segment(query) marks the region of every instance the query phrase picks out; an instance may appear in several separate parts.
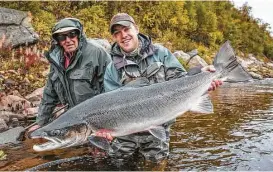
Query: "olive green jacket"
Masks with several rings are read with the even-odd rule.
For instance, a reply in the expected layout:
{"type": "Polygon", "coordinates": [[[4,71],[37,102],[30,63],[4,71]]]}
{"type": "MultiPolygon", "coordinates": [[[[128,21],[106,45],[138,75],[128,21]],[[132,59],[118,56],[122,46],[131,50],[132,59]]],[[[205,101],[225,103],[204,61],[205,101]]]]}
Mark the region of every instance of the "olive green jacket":
{"type": "Polygon", "coordinates": [[[87,40],[82,31],[82,26],[78,19],[71,18],[67,18],[62,20],[56,24],[52,31],[56,30],[61,27],[73,26],[78,28],[80,32],[79,41],[79,46],[73,58],[74,59],[67,69],[64,69],[63,64],[64,59],[63,54],[63,49],[57,43],[51,47],[51,49],[46,53],[46,57],[50,63],[50,71],[48,75],[48,79],[43,93],[43,97],[40,104],[37,118],[37,122],[40,126],[44,125],[49,122],[53,115],[52,113],[55,107],[59,104],[66,105],[70,108],[104,91],[103,84],[103,79],[106,67],[110,61],[110,57],[108,53],[100,46],[87,40]]]}

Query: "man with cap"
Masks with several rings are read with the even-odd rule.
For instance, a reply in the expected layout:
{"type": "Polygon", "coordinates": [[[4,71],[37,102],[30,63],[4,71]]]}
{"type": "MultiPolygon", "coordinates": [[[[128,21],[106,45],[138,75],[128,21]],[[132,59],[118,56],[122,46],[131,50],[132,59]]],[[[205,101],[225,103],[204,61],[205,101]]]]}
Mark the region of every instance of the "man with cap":
{"type": "MultiPolygon", "coordinates": [[[[176,58],[168,49],[160,45],[153,44],[149,37],[139,33],[139,29],[134,20],[131,16],[125,13],[119,13],[112,17],[110,24],[110,31],[115,42],[112,46],[111,53],[112,60],[107,67],[104,77],[104,81],[105,91],[111,91],[128,84],[132,85],[131,83],[139,83],[143,86],[143,82],[130,82],[132,81],[136,81],[144,77],[149,84],[157,83],[166,81],[191,74],[194,74],[203,70],[214,71],[216,70],[211,66],[200,69],[194,69],[195,72],[186,72],[185,70],[176,58]]],[[[112,140],[111,144],[113,152],[109,152],[109,156],[121,157],[125,157],[134,153],[138,152],[143,155],[145,159],[157,161],[166,157],[169,153],[169,135],[170,127],[175,121],[170,121],[162,125],[165,131],[166,137],[166,141],[159,140],[148,132],[137,133],[121,137],[114,138],[108,133],[102,132],[97,134],[97,136],[105,137],[110,140],[112,140]]],[[[218,86],[222,84],[220,81],[214,81],[209,90],[213,90],[218,86]]]]}
{"type": "Polygon", "coordinates": [[[60,104],[63,105],[68,105],[68,108],[71,108],[87,99],[103,92],[104,91],[103,84],[103,79],[107,64],[111,61],[110,56],[101,45],[88,41],[83,32],[83,27],[79,20],[75,18],[64,18],[55,24],[55,25],[52,29],[53,44],[50,49],[45,55],[50,64],[50,71],[48,75],[48,79],[43,93],[43,97],[40,104],[38,114],[36,121],[38,125],[33,127],[28,131],[32,131],[37,128],[46,124],[52,120],[53,115],[52,113],[55,107],[60,104]]]}

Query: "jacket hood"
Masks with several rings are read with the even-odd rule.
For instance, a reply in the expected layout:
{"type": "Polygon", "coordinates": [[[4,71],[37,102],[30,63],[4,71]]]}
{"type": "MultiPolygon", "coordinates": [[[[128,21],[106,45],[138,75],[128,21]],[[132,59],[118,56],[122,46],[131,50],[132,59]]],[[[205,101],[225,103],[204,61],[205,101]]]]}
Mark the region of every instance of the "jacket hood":
{"type": "Polygon", "coordinates": [[[62,57],[63,48],[59,45],[57,40],[53,37],[60,31],[65,31],[63,30],[69,31],[66,29],[75,29],[79,31],[79,43],[78,50],[80,50],[87,41],[85,34],[83,32],[83,26],[79,20],[75,18],[64,18],[55,24],[55,25],[52,29],[52,44],[50,49],[46,56],[48,58],[52,60],[59,66],[60,66],[63,60],[62,57]]]}
{"type": "Polygon", "coordinates": [[[80,41],[83,37],[85,37],[83,33],[83,26],[79,20],[75,18],[65,18],[56,23],[54,27],[52,29],[52,36],[53,40],[57,43],[57,40],[55,38],[56,34],[62,32],[64,32],[70,30],[74,30],[74,29],[79,31],[79,37],[80,41]]]}

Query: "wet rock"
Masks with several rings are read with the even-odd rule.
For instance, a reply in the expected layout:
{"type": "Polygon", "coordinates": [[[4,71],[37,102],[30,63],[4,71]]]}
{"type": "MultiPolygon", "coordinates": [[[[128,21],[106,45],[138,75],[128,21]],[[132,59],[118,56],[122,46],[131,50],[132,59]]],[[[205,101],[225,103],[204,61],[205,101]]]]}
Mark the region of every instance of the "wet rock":
{"type": "Polygon", "coordinates": [[[22,127],[15,127],[17,128],[13,128],[8,130],[1,133],[0,134],[0,146],[1,144],[12,143],[17,143],[18,141],[18,139],[23,131],[24,131],[26,130],[22,127]]]}
{"type": "Polygon", "coordinates": [[[249,72],[249,73],[253,78],[254,79],[259,79],[259,80],[264,78],[259,74],[253,72],[249,72]]]}
{"type": "Polygon", "coordinates": [[[204,61],[206,60],[202,59],[199,55],[197,55],[193,57],[189,60],[188,64],[189,68],[192,68],[198,66],[202,66],[203,67],[209,65],[204,61]]]}
{"type": "Polygon", "coordinates": [[[6,123],[10,121],[10,117],[8,113],[5,112],[7,111],[0,111],[0,119],[3,119],[6,123]]]}
{"type": "Polygon", "coordinates": [[[273,63],[267,63],[267,65],[266,63],[267,67],[271,68],[272,70],[273,68],[273,63]]]}
{"type": "Polygon", "coordinates": [[[40,101],[42,97],[43,93],[44,87],[40,88],[39,88],[34,91],[30,94],[24,97],[26,98],[26,99],[32,102],[35,101],[40,101]]]}
{"type": "Polygon", "coordinates": [[[29,108],[31,107],[31,103],[27,100],[18,96],[12,95],[7,95],[9,96],[5,96],[1,98],[0,105],[0,109],[3,110],[15,112],[19,112],[25,110],[23,109],[29,108]]]}
{"type": "Polygon", "coordinates": [[[8,129],[8,127],[4,119],[0,119],[0,132],[2,132],[8,129]]]}
{"type": "Polygon", "coordinates": [[[5,151],[0,150],[0,162],[2,160],[6,160],[7,155],[3,152],[5,151]]]}
{"type": "Polygon", "coordinates": [[[195,49],[189,52],[186,53],[191,57],[195,57],[194,56],[198,55],[198,51],[199,50],[195,49]]]}
{"type": "Polygon", "coordinates": [[[32,118],[36,116],[38,112],[38,107],[34,107],[32,108],[28,108],[23,111],[24,116],[26,116],[28,118],[32,118]]]}
{"type": "Polygon", "coordinates": [[[6,123],[10,122],[13,118],[16,118],[20,120],[26,119],[25,118],[24,114],[18,114],[8,111],[0,111],[0,119],[4,119],[6,123]]]}
{"type": "Polygon", "coordinates": [[[21,98],[24,98],[19,92],[18,90],[13,90],[12,92],[11,90],[11,95],[17,96],[21,98]]]}
{"type": "Polygon", "coordinates": [[[15,85],[18,83],[11,79],[5,79],[3,83],[7,86],[9,86],[7,87],[15,85]]]}
{"type": "Polygon", "coordinates": [[[33,108],[34,107],[38,107],[39,106],[41,101],[39,100],[40,101],[35,101],[31,102],[33,108]]]}
{"type": "Polygon", "coordinates": [[[256,57],[252,54],[248,54],[248,57],[250,60],[257,61],[256,57]]]}
{"type": "Polygon", "coordinates": [[[201,58],[198,54],[198,53],[197,49],[195,49],[187,53],[185,53],[182,51],[177,51],[173,53],[174,56],[178,58],[180,58],[190,67],[188,68],[192,68],[198,66],[206,66],[208,65],[203,58],[201,58]]]}
{"type": "Polygon", "coordinates": [[[237,56],[238,62],[241,64],[244,69],[247,69],[250,65],[254,63],[254,61],[249,59],[243,59],[237,56]]]}
{"type": "Polygon", "coordinates": [[[187,62],[190,58],[191,56],[188,54],[182,51],[177,51],[173,53],[174,56],[179,59],[180,58],[185,62],[187,62]]]}
{"type": "Polygon", "coordinates": [[[31,21],[32,17],[30,13],[25,12],[12,9],[4,8],[0,7],[0,36],[4,35],[5,36],[5,40],[4,45],[6,46],[11,45],[12,47],[16,47],[20,45],[27,45],[38,42],[39,37],[37,33],[36,33],[31,25],[31,21]]]}
{"type": "Polygon", "coordinates": [[[19,126],[19,122],[18,118],[12,118],[11,121],[11,125],[8,127],[12,128],[17,127],[19,126]]]}

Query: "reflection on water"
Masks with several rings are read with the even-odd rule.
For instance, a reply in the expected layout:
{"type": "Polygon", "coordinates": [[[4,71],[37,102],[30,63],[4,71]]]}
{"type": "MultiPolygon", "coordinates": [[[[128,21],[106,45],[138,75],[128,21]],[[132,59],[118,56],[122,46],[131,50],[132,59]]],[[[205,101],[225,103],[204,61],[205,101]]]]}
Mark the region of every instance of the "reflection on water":
{"type": "MultiPolygon", "coordinates": [[[[166,161],[155,164],[143,161],[142,158],[137,156],[127,160],[116,160],[87,158],[51,167],[47,170],[146,170],[176,170],[240,170],[273,170],[273,80],[266,80],[261,82],[237,84],[239,83],[227,84],[210,94],[214,105],[214,114],[199,114],[187,113],[180,117],[172,128],[170,157],[166,161]]],[[[86,147],[72,148],[64,150],[58,150],[42,153],[33,152],[31,148],[33,144],[33,140],[27,140],[22,145],[3,148],[5,152],[8,156],[7,160],[0,161],[0,170],[22,170],[50,161],[63,158],[84,155],[91,151],[86,147]]]]}
{"type": "Polygon", "coordinates": [[[227,84],[211,94],[212,99],[213,98],[215,114],[205,115],[187,114],[179,118],[174,126],[175,130],[172,137],[171,159],[168,166],[165,170],[273,170],[273,149],[272,145],[273,137],[273,87],[272,82],[261,83],[227,84]]]}

